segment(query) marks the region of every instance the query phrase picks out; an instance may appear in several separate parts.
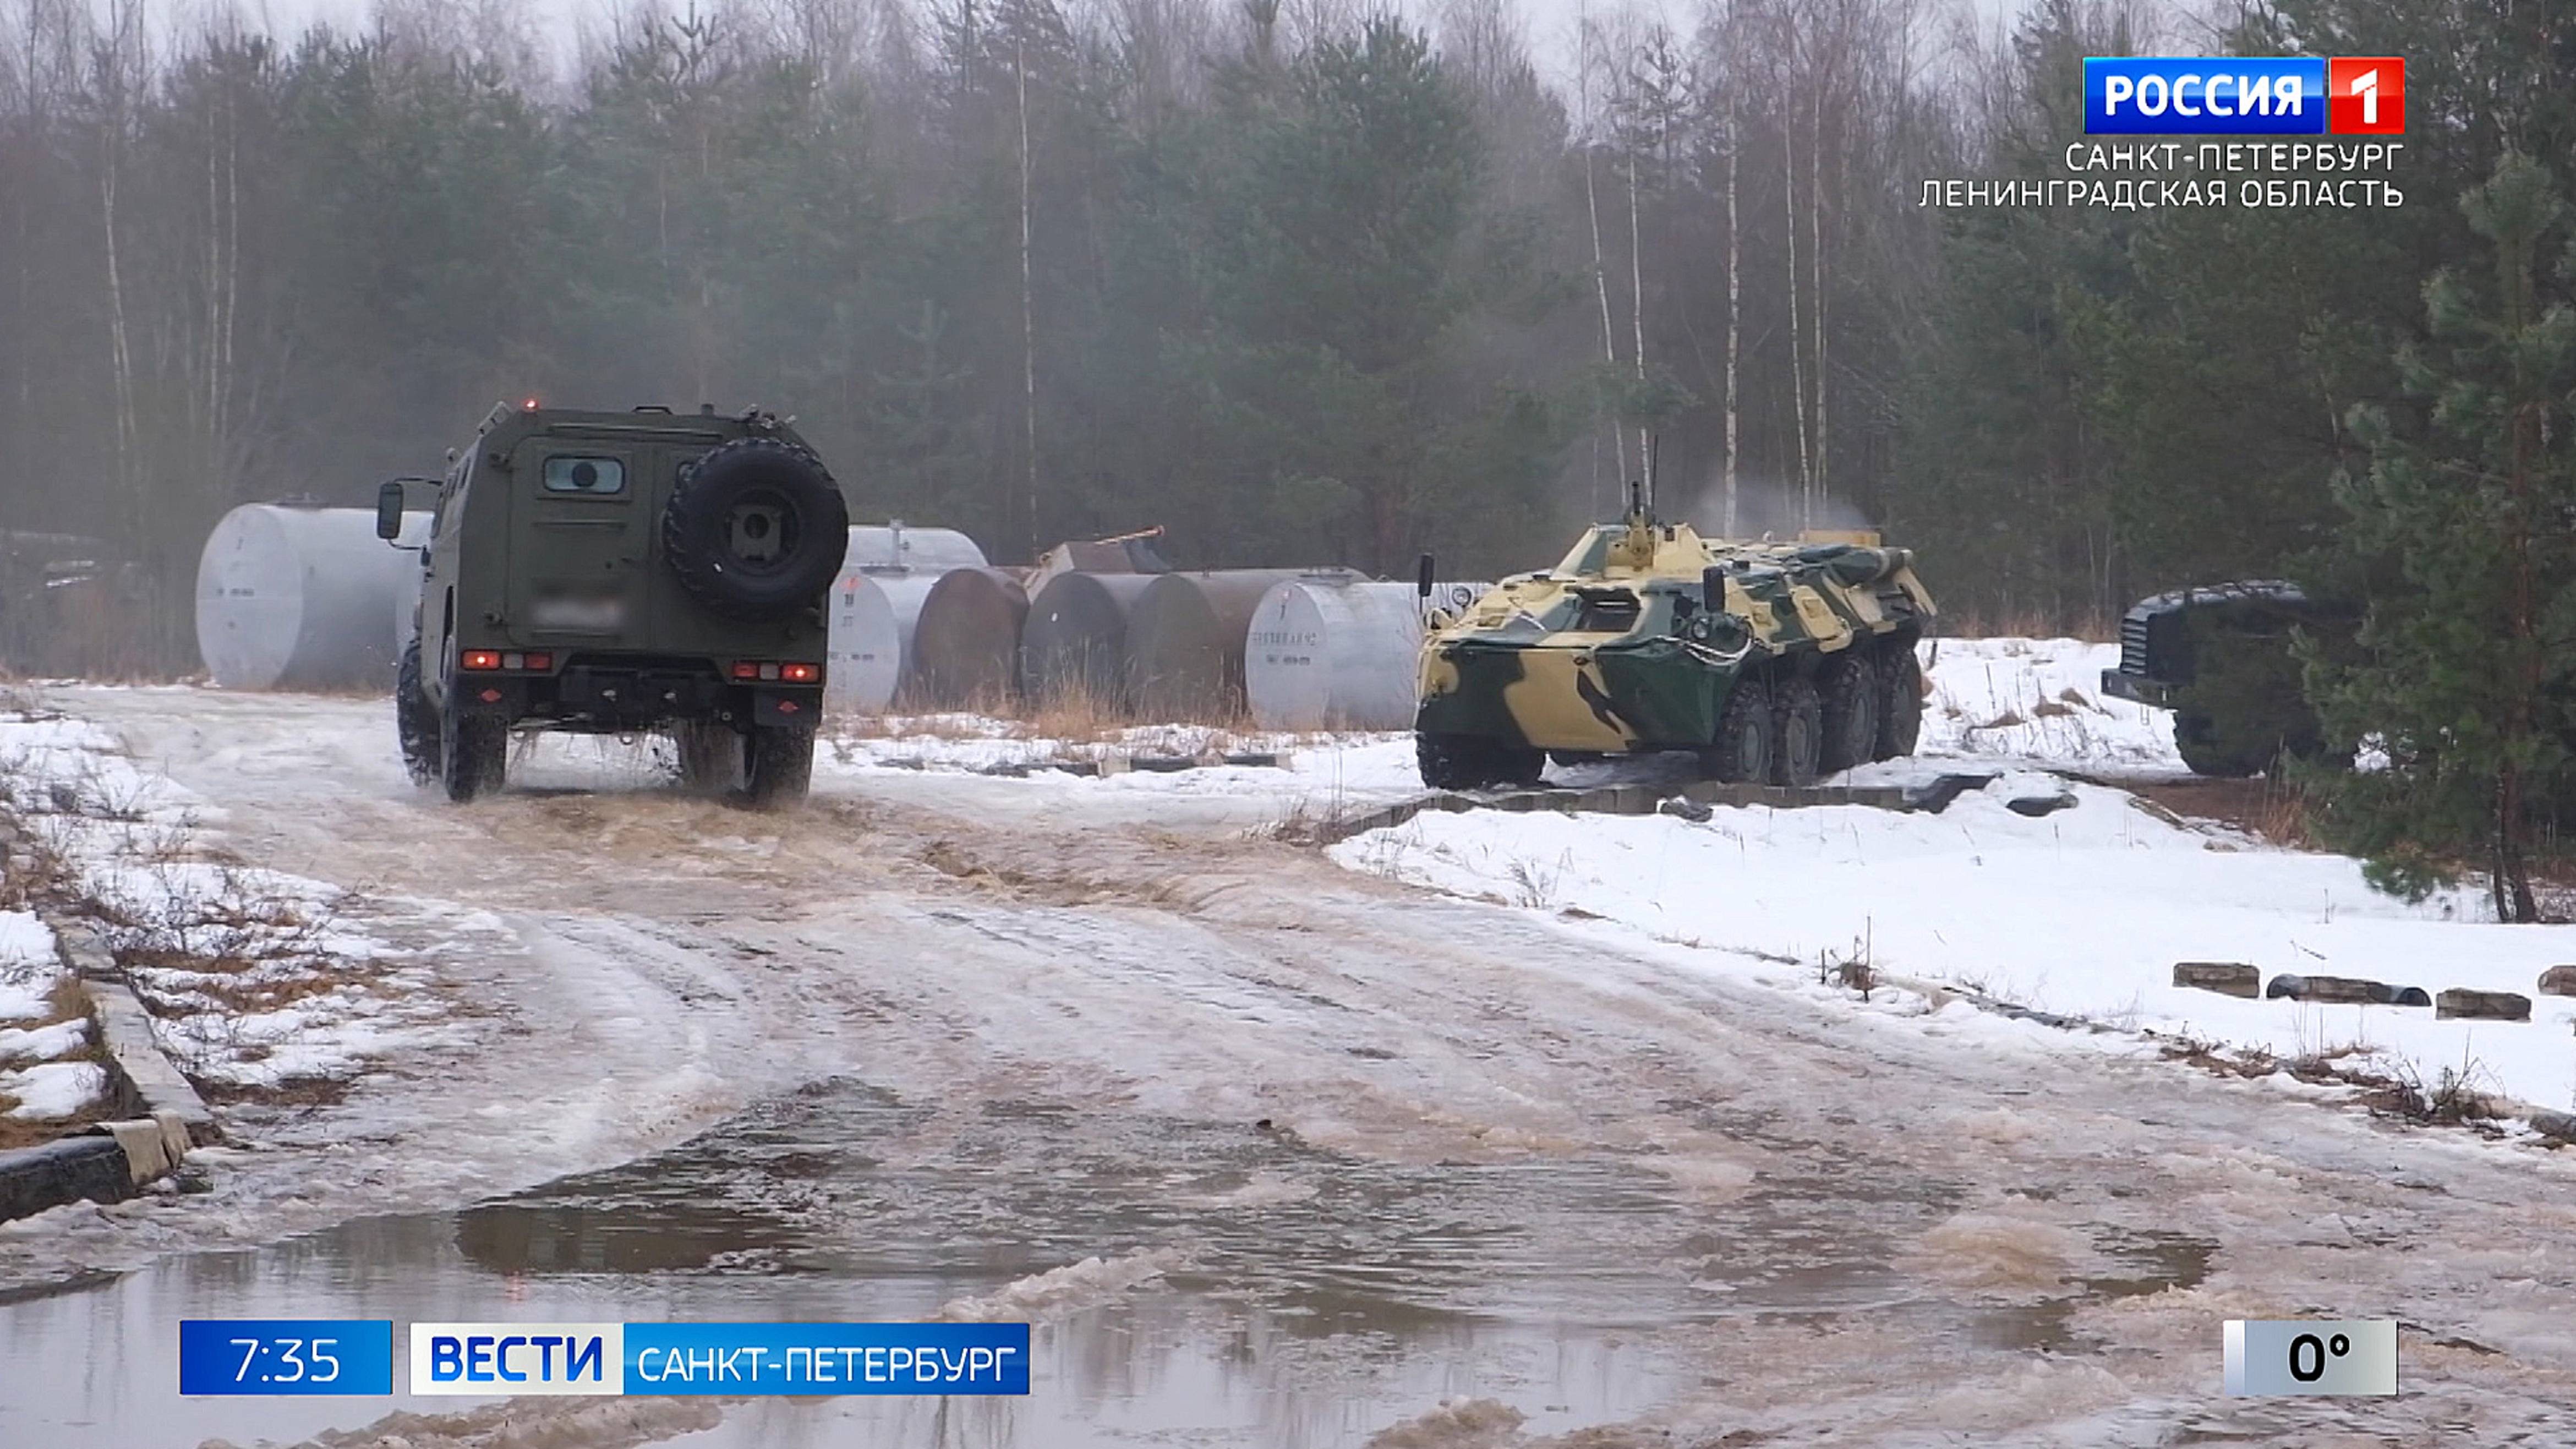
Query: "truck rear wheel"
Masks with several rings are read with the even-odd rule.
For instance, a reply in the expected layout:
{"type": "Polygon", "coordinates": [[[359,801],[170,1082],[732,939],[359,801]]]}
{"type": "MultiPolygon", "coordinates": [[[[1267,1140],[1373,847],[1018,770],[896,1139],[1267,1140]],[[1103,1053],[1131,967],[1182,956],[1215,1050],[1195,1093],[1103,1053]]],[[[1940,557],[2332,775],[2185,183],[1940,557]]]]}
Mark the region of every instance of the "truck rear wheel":
{"type": "Polygon", "coordinates": [[[745,797],[754,809],[775,810],[791,808],[803,802],[809,792],[815,735],[810,728],[763,728],[752,731],[745,797]]]}
{"type": "Polygon", "coordinates": [[[1829,667],[1823,692],[1823,736],[1822,771],[1836,773],[1875,759],[1881,731],[1880,714],[1886,692],[1875,649],[1865,640],[1844,650],[1829,667]]]}
{"type": "Polygon", "coordinates": [[[1704,770],[1718,780],[1736,783],[1762,783],[1770,773],[1777,737],[1770,692],[1765,680],[1745,674],[1733,681],[1719,720],[1714,741],[1701,755],[1704,770]]]}
{"type": "Polygon", "coordinates": [[[1884,687],[1878,727],[1879,733],[1874,758],[1887,759],[1911,756],[1918,746],[1923,709],[1923,679],[1920,663],[1912,643],[1900,640],[1890,642],[1880,655],[1881,671],[1884,687]]]}
{"type": "Polygon", "coordinates": [[[442,766],[441,720],[438,710],[428,699],[423,685],[419,641],[416,636],[406,646],[398,663],[395,696],[396,723],[401,757],[414,786],[425,787],[440,779],[442,766]]]}
{"type": "Polygon", "coordinates": [[[449,801],[462,804],[503,788],[506,778],[507,726],[500,718],[459,713],[451,707],[442,717],[441,780],[449,801]]]}
{"type": "Polygon", "coordinates": [[[722,797],[743,787],[746,767],[746,743],[741,732],[727,724],[710,722],[683,722],[674,726],[671,733],[677,750],[682,787],[694,793],[722,797]]]}
{"type": "Polygon", "coordinates": [[[1811,786],[1817,781],[1823,760],[1824,725],[1822,700],[1812,681],[1800,678],[1781,679],[1775,690],[1773,711],[1777,730],[1777,746],[1772,773],[1773,783],[1791,787],[1811,786]]]}

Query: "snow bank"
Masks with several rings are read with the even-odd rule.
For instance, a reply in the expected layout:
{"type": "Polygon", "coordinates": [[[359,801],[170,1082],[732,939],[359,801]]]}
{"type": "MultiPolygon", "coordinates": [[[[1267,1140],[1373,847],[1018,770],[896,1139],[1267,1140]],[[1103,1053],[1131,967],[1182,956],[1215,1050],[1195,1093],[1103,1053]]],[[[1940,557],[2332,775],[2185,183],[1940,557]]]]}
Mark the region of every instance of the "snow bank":
{"type": "Polygon", "coordinates": [[[883,718],[884,734],[827,733],[818,744],[817,777],[855,779],[895,771],[997,772],[1029,769],[1024,785],[1072,792],[1165,793],[1189,796],[1273,796],[1284,804],[1319,803],[1328,809],[1345,800],[1381,803],[1421,792],[1410,733],[1316,733],[1236,732],[1195,725],[1141,725],[1106,731],[1093,740],[1075,741],[1044,736],[1017,722],[969,714],[883,718]],[[1105,776],[1081,776],[1040,767],[1117,756],[1203,759],[1226,754],[1266,754],[1285,757],[1285,766],[1202,765],[1174,771],[1140,770],[1105,776]]]}
{"type": "Polygon", "coordinates": [[[18,1119],[55,1120],[71,1117],[106,1092],[107,1082],[103,1068],[93,1062],[45,1062],[0,1076],[0,1094],[17,1099],[17,1105],[7,1115],[18,1119]]]}
{"type": "MultiPolygon", "coordinates": [[[[80,903],[159,1023],[163,1041],[198,1081],[260,1087],[295,1078],[346,1074],[370,1056],[425,1029],[414,982],[382,942],[339,921],[340,890],[325,883],[244,865],[225,857],[197,796],[165,778],[137,768],[112,732],[46,711],[0,713],[0,789],[25,830],[64,866],[66,893],[80,903]]],[[[0,912],[0,1020],[43,1017],[60,971],[50,934],[30,915],[0,912]]],[[[51,1072],[40,1091],[66,1091],[83,1077],[51,1072]]],[[[56,1034],[49,1041],[61,1056],[84,1045],[56,1034]]],[[[0,1033],[0,1058],[11,1056],[9,1033],[0,1033]]]]}
{"type": "Polygon", "coordinates": [[[2006,810],[2002,780],[1932,816],[1852,807],[1718,809],[1705,824],[1671,818],[1488,812],[1431,815],[1333,847],[1341,863],[1437,889],[1539,910],[1589,912],[1645,937],[1704,949],[1704,967],[1758,979],[1817,978],[1819,963],[1865,956],[1879,971],[1956,986],[2040,1010],[2295,1058],[2352,1048],[2386,1068],[2434,1082],[2446,1065],[2480,1086],[2560,1109],[2576,1104],[2576,1003],[2543,996],[2530,1024],[2434,1020],[2428,1009],[2246,1001],[2170,985],[2176,961],[2241,961],[2276,972],[2355,976],[2438,990],[2461,985],[2529,993],[2544,966],[2576,959],[2576,928],[2481,924],[2476,896],[2454,891],[2413,907],[2369,890],[2352,859],[2269,848],[2230,831],[2178,825],[2136,809],[2123,791],[2072,785],[2076,806],[2035,820],[2006,810]]]}
{"type": "Polygon", "coordinates": [[[2119,664],[2118,646],[2067,639],[1936,639],[1918,647],[1931,687],[1917,755],[1937,757],[1998,757],[2079,769],[2125,768],[2179,771],[2185,769],[2172,743],[2169,712],[2102,695],[2099,676],[2119,664]]]}
{"type": "Polygon", "coordinates": [[[87,1045],[91,1025],[86,1018],[74,1018],[32,1028],[0,1028],[0,1064],[47,1061],[72,1056],[87,1045]]]}
{"type": "Polygon", "coordinates": [[[51,933],[34,914],[22,911],[0,911],[0,1022],[41,1017],[51,1013],[48,996],[61,972],[51,933]]]}

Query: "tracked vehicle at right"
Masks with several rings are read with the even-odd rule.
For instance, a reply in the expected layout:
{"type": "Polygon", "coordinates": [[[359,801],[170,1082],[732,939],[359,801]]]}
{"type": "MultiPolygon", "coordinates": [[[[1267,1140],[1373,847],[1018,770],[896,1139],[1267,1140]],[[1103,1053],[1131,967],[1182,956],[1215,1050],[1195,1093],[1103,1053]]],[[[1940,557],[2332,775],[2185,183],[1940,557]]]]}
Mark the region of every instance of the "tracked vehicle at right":
{"type": "Polygon", "coordinates": [[[1422,779],[1432,788],[1465,789],[1536,782],[1546,762],[1689,750],[1718,779],[1800,786],[1854,765],[1913,753],[1919,732],[1925,689],[1914,646],[1937,612],[1905,549],[1878,546],[1874,535],[1811,534],[1787,543],[1706,540],[1685,524],[1659,522],[1640,505],[1622,523],[1597,525],[1552,569],[1506,580],[1452,620],[1435,619],[1422,651],[1415,734],[1422,779]]]}

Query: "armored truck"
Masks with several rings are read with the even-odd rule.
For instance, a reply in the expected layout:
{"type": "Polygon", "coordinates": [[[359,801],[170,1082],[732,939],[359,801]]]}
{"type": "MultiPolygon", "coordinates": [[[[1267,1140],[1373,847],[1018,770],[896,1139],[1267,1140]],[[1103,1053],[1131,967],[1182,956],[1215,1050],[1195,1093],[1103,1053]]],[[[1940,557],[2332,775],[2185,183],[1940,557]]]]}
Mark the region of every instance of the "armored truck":
{"type": "Polygon", "coordinates": [[[1594,525],[1553,569],[1508,578],[1454,618],[1434,618],[1421,655],[1415,732],[1421,777],[1431,788],[1458,789],[1537,781],[1546,761],[1665,751],[1695,751],[1707,772],[1724,780],[1801,785],[1858,763],[1912,753],[1919,732],[1924,688],[1914,646],[1936,611],[1905,549],[1873,546],[1869,539],[1809,537],[1786,543],[1706,540],[1685,524],[1658,522],[1639,504],[1620,523],[1594,525]]]}
{"type": "Polygon", "coordinates": [[[2272,769],[2282,758],[2313,759],[2327,755],[2321,723],[2305,696],[2301,663],[2293,648],[2293,635],[2304,631],[2331,645],[2349,640],[2359,625],[2358,608],[2313,598],[2297,584],[2279,580],[2246,580],[2174,590],[2141,600],[2125,613],[2120,628],[2120,663],[2100,675],[2103,694],[2173,711],[2172,730],[2177,751],[2194,774],[2244,778],[2272,769]]]}
{"type": "Polygon", "coordinates": [[[785,421],[755,409],[734,417],[647,407],[625,413],[497,406],[441,479],[395,479],[379,489],[377,529],[390,542],[401,530],[406,498],[435,486],[435,510],[411,639],[401,653],[396,682],[397,741],[412,778],[462,803],[502,787],[511,733],[539,729],[622,734],[667,731],[675,738],[686,783],[772,807],[804,797],[825,685],[827,593],[847,547],[846,501],[822,463],[785,421]]]}

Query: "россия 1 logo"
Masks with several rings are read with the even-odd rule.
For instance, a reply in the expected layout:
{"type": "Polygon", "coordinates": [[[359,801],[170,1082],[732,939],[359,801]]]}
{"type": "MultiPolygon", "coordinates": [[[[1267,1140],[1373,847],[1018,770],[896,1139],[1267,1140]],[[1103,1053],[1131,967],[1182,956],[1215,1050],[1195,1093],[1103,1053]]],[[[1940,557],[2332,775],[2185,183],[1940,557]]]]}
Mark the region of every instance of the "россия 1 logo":
{"type": "Polygon", "coordinates": [[[2148,134],[2399,135],[2404,133],[2404,59],[2395,57],[2287,58],[2199,57],[2089,57],[2085,59],[2086,134],[2148,134]]]}

